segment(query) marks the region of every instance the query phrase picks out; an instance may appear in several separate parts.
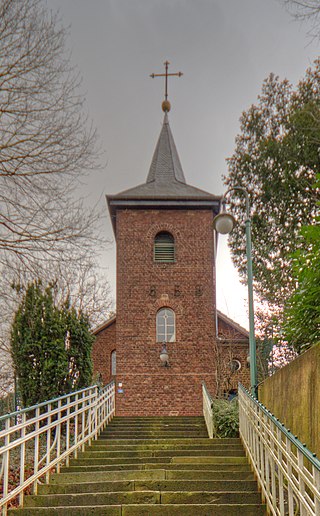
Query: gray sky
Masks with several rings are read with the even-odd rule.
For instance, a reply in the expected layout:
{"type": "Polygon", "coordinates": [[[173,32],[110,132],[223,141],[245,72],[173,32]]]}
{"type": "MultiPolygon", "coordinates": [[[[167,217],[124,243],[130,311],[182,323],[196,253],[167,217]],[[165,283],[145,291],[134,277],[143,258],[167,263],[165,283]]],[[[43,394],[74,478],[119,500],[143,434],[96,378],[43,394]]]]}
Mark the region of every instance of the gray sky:
{"type": "MultiPolygon", "coordinates": [[[[295,84],[318,55],[318,41],[310,42],[306,35],[308,26],[295,22],[279,0],[46,0],[50,9],[59,9],[64,25],[70,25],[69,46],[72,52],[72,60],[78,67],[83,78],[83,89],[86,93],[88,113],[99,133],[107,164],[102,171],[88,176],[87,192],[92,203],[103,194],[115,193],[145,181],[161,126],[163,115],[161,108],[164,86],[163,79],[149,79],[150,72],[163,73],[163,61],[170,60],[172,72],[183,71],[183,78],[172,78],[169,83],[169,98],[171,102],[170,123],[186,178],[188,183],[216,194],[224,193],[222,175],[227,173],[225,159],[233,153],[235,137],[239,130],[240,113],[255,102],[263,81],[271,71],[295,84]]],[[[239,285],[228,256],[225,242],[221,241],[218,253],[218,307],[246,327],[245,289],[239,285]]],[[[108,267],[110,284],[115,288],[115,245],[112,244],[103,256],[103,264],[108,267]]],[[[108,237],[113,239],[110,222],[106,219],[105,230],[108,237]]]]}

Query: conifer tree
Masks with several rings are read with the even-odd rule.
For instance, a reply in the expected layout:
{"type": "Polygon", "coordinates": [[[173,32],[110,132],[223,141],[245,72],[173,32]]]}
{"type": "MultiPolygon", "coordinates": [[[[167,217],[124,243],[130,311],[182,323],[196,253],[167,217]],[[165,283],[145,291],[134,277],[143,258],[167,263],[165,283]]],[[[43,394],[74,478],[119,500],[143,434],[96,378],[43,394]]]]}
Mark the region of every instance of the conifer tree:
{"type": "Polygon", "coordinates": [[[58,396],[89,384],[92,376],[91,349],[93,338],[89,330],[89,324],[86,316],[69,307],[67,301],[61,309],[54,303],[53,284],[45,288],[38,281],[29,284],[23,296],[13,322],[11,337],[12,356],[18,387],[18,391],[24,406],[32,405],[58,396]]]}

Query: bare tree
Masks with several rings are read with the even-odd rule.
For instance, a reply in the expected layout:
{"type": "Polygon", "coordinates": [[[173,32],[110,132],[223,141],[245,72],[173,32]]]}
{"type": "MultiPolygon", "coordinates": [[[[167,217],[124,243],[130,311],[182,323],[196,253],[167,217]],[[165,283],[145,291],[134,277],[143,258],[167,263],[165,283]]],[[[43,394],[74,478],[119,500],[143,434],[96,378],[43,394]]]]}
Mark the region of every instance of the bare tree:
{"type": "Polygon", "coordinates": [[[12,284],[26,285],[28,281],[39,278],[45,282],[56,282],[58,295],[64,300],[67,296],[74,305],[88,313],[93,324],[105,317],[110,307],[109,287],[105,278],[100,279],[96,260],[97,248],[103,242],[99,237],[99,224],[102,215],[95,209],[86,209],[84,201],[76,198],[76,190],[82,177],[89,171],[97,167],[98,154],[96,133],[90,125],[84,112],[84,97],[79,93],[81,81],[78,73],[72,66],[66,48],[67,31],[63,26],[57,14],[48,11],[44,0],[0,0],[0,275],[0,313],[0,372],[10,388],[11,381],[9,336],[11,320],[17,304],[17,298],[11,288],[12,284]]]}
{"type": "Polygon", "coordinates": [[[297,20],[306,21],[311,21],[311,27],[309,31],[308,30],[308,35],[313,38],[315,37],[319,37],[320,8],[320,0],[284,0],[285,4],[293,15],[297,20]]]}
{"type": "Polygon", "coordinates": [[[52,259],[74,245],[89,246],[94,237],[92,229],[98,216],[93,211],[85,212],[82,201],[76,201],[73,196],[76,183],[84,172],[95,166],[96,150],[96,136],[83,113],[83,97],[78,93],[80,81],[78,74],[71,66],[65,47],[66,31],[57,16],[47,11],[42,0],[0,0],[0,217],[0,263],[9,266],[13,255],[29,266],[45,251],[52,259]]]}

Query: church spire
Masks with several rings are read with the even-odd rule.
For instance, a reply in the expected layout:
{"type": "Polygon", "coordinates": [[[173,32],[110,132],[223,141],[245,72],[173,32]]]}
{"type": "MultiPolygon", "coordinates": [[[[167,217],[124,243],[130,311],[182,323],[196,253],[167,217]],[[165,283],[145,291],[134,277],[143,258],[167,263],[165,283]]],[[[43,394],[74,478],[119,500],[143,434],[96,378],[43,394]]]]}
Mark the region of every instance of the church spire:
{"type": "Polygon", "coordinates": [[[184,175],[169,123],[167,113],[165,113],[162,129],[156,146],[147,178],[147,183],[153,182],[160,183],[165,183],[169,184],[173,181],[178,181],[182,183],[186,183],[184,175]]]}

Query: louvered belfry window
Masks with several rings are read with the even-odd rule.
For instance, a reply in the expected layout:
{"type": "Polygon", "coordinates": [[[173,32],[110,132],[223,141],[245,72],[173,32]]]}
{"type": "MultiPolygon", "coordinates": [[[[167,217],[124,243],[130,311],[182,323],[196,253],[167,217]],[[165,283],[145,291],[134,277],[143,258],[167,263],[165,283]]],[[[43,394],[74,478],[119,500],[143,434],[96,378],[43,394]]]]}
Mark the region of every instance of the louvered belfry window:
{"type": "Polygon", "coordinates": [[[175,261],[175,250],[174,237],[168,232],[161,232],[156,235],[154,242],[154,261],[157,262],[167,263],[171,263],[175,261]]]}

